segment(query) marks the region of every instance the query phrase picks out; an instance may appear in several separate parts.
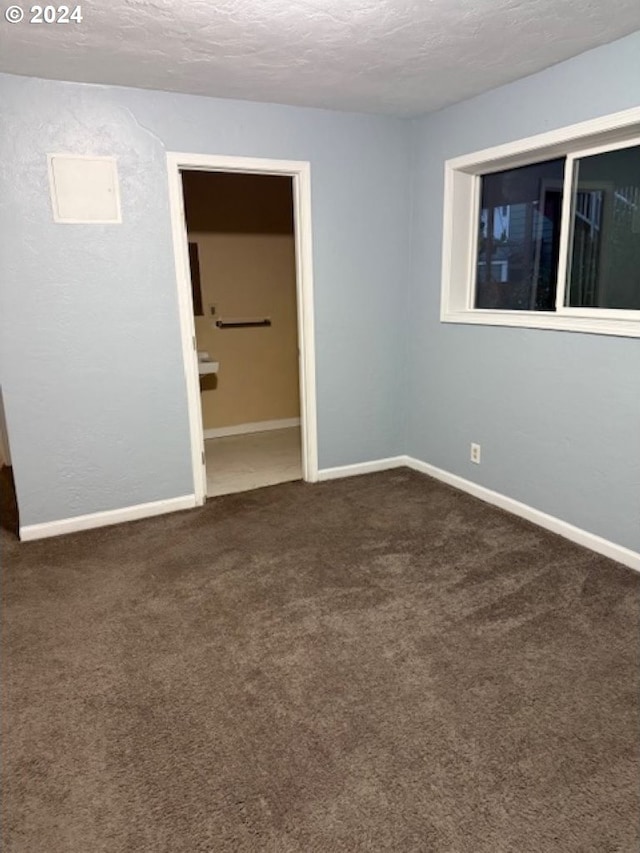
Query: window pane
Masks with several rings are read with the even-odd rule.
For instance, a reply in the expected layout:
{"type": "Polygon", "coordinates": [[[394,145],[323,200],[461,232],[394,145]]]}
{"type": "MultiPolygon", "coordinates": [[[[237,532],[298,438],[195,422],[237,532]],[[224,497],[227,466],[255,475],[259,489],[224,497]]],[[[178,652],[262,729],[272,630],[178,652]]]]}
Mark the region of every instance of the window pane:
{"type": "Polygon", "coordinates": [[[564,166],[565,160],[562,158],[495,173],[481,177],[481,202],[476,279],[476,308],[491,309],[553,311],[555,306],[564,166]]]}
{"type": "Polygon", "coordinates": [[[640,145],[581,158],[575,160],[572,207],[572,229],[569,252],[569,286],[567,290],[567,304],[574,307],[585,307],[640,310],[640,145]]]}

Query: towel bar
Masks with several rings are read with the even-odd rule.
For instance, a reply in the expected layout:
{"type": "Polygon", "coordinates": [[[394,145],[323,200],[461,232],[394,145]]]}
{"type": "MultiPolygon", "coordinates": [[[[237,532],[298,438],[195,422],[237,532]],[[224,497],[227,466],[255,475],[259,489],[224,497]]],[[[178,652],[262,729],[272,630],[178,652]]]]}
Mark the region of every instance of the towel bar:
{"type": "Polygon", "coordinates": [[[267,318],[262,319],[250,320],[225,320],[219,319],[214,323],[219,329],[230,328],[255,327],[271,327],[271,320],[267,318]]]}

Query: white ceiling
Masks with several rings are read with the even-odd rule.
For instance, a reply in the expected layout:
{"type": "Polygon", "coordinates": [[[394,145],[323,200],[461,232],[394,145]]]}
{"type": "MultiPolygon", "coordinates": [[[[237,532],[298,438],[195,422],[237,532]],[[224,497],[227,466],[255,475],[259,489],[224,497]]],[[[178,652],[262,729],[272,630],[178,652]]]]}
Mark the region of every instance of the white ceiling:
{"type": "MultiPolygon", "coordinates": [[[[0,70],[20,74],[87,82],[108,83],[241,99],[410,116],[433,110],[518,78],[640,29],[640,0],[219,0],[79,0],[85,20],[78,24],[0,23],[0,70]]],[[[31,3],[18,0],[26,11],[31,3]]]]}

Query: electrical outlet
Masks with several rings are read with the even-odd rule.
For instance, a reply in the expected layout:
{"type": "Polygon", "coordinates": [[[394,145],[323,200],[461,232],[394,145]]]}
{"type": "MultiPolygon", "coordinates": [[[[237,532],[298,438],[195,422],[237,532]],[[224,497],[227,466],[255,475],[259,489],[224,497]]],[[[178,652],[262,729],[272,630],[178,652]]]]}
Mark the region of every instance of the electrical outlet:
{"type": "Polygon", "coordinates": [[[481,448],[480,444],[475,443],[471,443],[470,450],[470,456],[471,462],[477,464],[481,464],[481,448]]]}

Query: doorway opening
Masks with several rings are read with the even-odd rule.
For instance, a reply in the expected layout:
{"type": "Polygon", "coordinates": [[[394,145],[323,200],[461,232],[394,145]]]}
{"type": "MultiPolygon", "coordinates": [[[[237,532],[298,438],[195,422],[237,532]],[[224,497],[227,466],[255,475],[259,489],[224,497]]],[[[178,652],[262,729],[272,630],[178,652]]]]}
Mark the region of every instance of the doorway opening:
{"type": "Polygon", "coordinates": [[[297,479],[317,480],[317,460],[310,223],[309,166],[305,163],[169,154],[168,159],[175,252],[190,423],[195,497],[199,504],[209,497],[297,479]]]}

